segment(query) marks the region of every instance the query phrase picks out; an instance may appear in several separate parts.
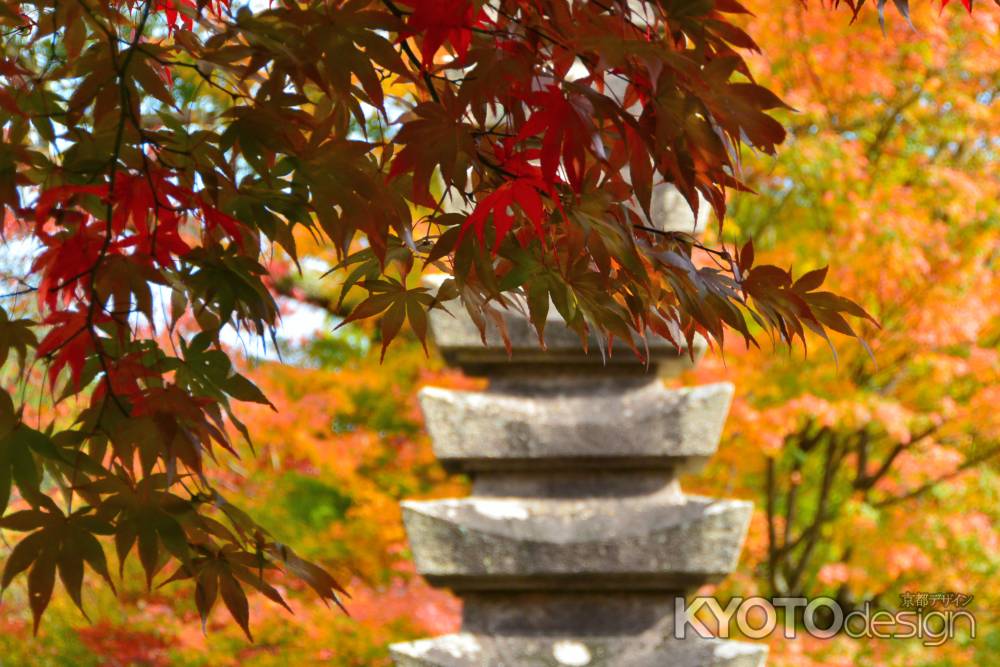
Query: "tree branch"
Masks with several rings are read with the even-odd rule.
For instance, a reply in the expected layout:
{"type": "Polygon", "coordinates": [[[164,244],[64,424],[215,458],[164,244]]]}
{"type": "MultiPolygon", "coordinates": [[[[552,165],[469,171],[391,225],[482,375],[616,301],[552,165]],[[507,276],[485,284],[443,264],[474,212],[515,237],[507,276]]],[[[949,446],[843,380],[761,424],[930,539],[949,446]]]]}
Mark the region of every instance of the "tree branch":
{"type": "Polygon", "coordinates": [[[940,484],[958,476],[969,469],[986,461],[1000,453],[1000,444],[996,444],[977,455],[967,459],[954,470],[901,495],[887,498],[873,504],[877,508],[882,508],[894,505],[919,497],[940,484]]]}

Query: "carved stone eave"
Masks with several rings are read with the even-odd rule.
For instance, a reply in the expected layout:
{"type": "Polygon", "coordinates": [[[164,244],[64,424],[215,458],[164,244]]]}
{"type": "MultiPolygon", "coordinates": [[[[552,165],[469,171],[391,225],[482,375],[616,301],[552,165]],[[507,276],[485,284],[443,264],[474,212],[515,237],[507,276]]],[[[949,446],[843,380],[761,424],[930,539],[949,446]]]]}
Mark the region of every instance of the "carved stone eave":
{"type": "Polygon", "coordinates": [[[404,503],[404,520],[409,534],[421,536],[412,548],[417,569],[431,582],[455,590],[653,590],[682,591],[720,580],[735,567],[751,513],[750,502],[689,497],[680,500],[653,494],[630,498],[557,499],[553,498],[470,498],[404,503]]]}
{"type": "Polygon", "coordinates": [[[538,385],[513,387],[505,384],[486,392],[466,392],[429,387],[421,391],[420,402],[437,457],[448,469],[465,471],[566,469],[573,467],[601,468],[613,460],[616,469],[631,467],[649,469],[701,463],[715,453],[733,393],[732,385],[725,383],[671,390],[649,380],[631,385],[621,382],[579,382],[571,387],[538,385]]]}
{"type": "MultiPolygon", "coordinates": [[[[536,329],[518,308],[515,300],[512,308],[500,311],[511,349],[506,347],[499,328],[494,322],[488,320],[485,325],[485,343],[478,327],[459,307],[430,310],[429,321],[431,336],[439,352],[448,364],[462,369],[466,374],[496,376],[527,372],[541,364],[550,370],[560,368],[566,372],[589,372],[597,368],[606,375],[626,373],[645,375],[654,374],[675,375],[692,367],[705,351],[708,343],[702,338],[697,336],[691,350],[680,340],[678,344],[647,331],[646,341],[638,341],[636,351],[620,340],[614,341],[610,347],[593,332],[583,341],[577,333],[565,326],[554,307],[550,307],[544,333],[545,349],[541,347],[536,329]],[[637,350],[649,363],[640,363],[637,350]]],[[[429,276],[429,287],[436,288],[444,276],[429,276]]]]}

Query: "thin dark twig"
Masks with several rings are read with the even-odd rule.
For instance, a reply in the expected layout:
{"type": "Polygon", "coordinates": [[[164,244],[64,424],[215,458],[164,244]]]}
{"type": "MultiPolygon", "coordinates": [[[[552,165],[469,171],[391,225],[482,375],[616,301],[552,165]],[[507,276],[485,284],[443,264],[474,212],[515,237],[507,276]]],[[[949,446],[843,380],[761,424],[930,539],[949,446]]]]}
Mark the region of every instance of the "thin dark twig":
{"type": "MultiPolygon", "coordinates": [[[[401,40],[401,48],[413,64],[420,72],[430,95],[435,103],[440,103],[440,98],[434,86],[431,73],[427,71],[422,62],[416,55],[405,39],[401,40]]],[[[406,14],[390,0],[382,0],[383,4],[388,8],[391,13],[398,18],[403,18],[406,14]]]]}

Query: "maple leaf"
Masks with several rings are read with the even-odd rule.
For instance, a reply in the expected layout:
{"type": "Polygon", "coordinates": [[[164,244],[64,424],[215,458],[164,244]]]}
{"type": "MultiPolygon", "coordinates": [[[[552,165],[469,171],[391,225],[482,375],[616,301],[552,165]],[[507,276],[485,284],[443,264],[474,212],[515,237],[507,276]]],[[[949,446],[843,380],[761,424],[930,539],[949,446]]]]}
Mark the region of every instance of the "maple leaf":
{"type": "Polygon", "coordinates": [[[217,402],[210,397],[194,394],[188,387],[168,383],[165,387],[148,387],[138,399],[130,415],[130,420],[146,417],[155,427],[157,438],[149,437],[139,445],[147,444],[147,448],[139,447],[142,461],[148,473],[162,457],[170,468],[176,468],[179,461],[200,476],[203,470],[203,459],[205,452],[214,457],[213,442],[237,457],[237,453],[226,433],[217,402]]]}
{"type": "MultiPolygon", "coordinates": [[[[169,30],[173,32],[181,27],[185,30],[192,30],[195,20],[199,15],[202,8],[207,5],[211,6],[213,12],[217,15],[224,9],[230,6],[232,0],[183,0],[155,0],[154,9],[163,13],[169,30]]],[[[130,7],[136,4],[134,0],[125,0],[130,7]]]]}
{"type": "Polygon", "coordinates": [[[16,484],[22,498],[34,506],[49,500],[41,491],[41,473],[35,460],[36,454],[52,459],[62,459],[51,440],[44,434],[22,423],[15,421],[9,396],[2,394],[2,399],[9,417],[14,423],[4,435],[0,436],[0,516],[6,510],[13,484],[16,484]]]}
{"type": "Polygon", "coordinates": [[[95,535],[109,535],[112,530],[110,524],[92,515],[93,507],[81,508],[67,516],[53,503],[48,503],[44,510],[36,509],[19,511],[0,519],[0,528],[17,531],[33,531],[17,543],[7,558],[0,583],[0,591],[5,590],[17,575],[30,568],[28,576],[28,595],[34,621],[34,632],[37,633],[41,617],[51,599],[57,570],[64,586],[75,604],[84,614],[81,595],[85,563],[114,588],[107,565],[105,553],[95,535]]]}
{"type": "Polygon", "coordinates": [[[50,384],[54,386],[62,369],[68,366],[71,370],[70,387],[79,388],[84,365],[91,354],[95,352],[95,342],[91,333],[91,326],[113,321],[111,317],[102,313],[95,314],[92,320],[88,310],[80,308],[73,311],[55,311],[43,320],[43,324],[53,326],[39,344],[37,350],[38,356],[52,356],[48,372],[50,384]]]}
{"type": "Polygon", "coordinates": [[[495,237],[493,248],[494,254],[498,251],[499,245],[513,227],[515,220],[514,204],[518,206],[533,225],[539,238],[543,235],[542,223],[544,208],[539,191],[539,187],[547,188],[546,184],[534,179],[518,178],[503,184],[481,200],[462,226],[462,237],[470,229],[474,230],[481,246],[486,247],[485,232],[487,220],[491,215],[495,237]]]}
{"type": "Polygon", "coordinates": [[[393,159],[388,177],[391,181],[405,173],[412,173],[413,201],[433,209],[437,204],[431,193],[431,182],[437,167],[448,186],[456,186],[462,189],[466,180],[465,171],[476,149],[470,133],[474,128],[466,123],[458,122],[445,110],[438,105],[426,103],[419,105],[412,110],[395,137],[395,141],[404,146],[393,159]]]}
{"type": "Polygon", "coordinates": [[[0,307],[0,367],[4,366],[12,349],[16,354],[21,365],[25,363],[28,347],[37,347],[37,338],[31,328],[35,324],[32,320],[26,319],[11,320],[6,310],[0,307]]]}
{"type": "MultiPolygon", "coordinates": [[[[149,236],[150,214],[162,208],[167,215],[172,215],[174,209],[166,201],[162,201],[153,190],[151,183],[156,176],[152,174],[148,176],[118,172],[112,192],[112,200],[114,208],[112,215],[112,231],[117,234],[124,233],[129,222],[140,238],[149,236]]],[[[153,219],[159,219],[158,215],[153,219]]]]}
{"type": "Polygon", "coordinates": [[[509,179],[479,201],[475,208],[462,225],[458,240],[459,244],[470,229],[475,231],[480,246],[486,247],[485,232],[487,221],[491,216],[495,233],[493,252],[497,253],[503,240],[513,227],[516,219],[514,205],[519,208],[530,223],[537,237],[544,243],[544,228],[545,208],[542,195],[547,196],[562,213],[561,202],[554,188],[542,175],[540,168],[531,163],[538,158],[541,152],[536,149],[517,151],[511,150],[512,142],[508,141],[495,147],[500,169],[511,175],[509,179]]]}
{"type": "MultiPolygon", "coordinates": [[[[960,0],[969,13],[971,14],[973,7],[973,0],[960,0]]],[[[941,0],[941,5],[942,9],[948,5],[951,0],[941,0]]]]}
{"type": "Polygon", "coordinates": [[[604,149],[591,119],[594,107],[583,96],[567,96],[557,85],[548,85],[545,90],[534,92],[524,101],[536,107],[517,134],[516,139],[518,141],[543,133],[540,155],[542,177],[550,184],[558,183],[557,170],[562,166],[573,189],[578,192],[582,189],[583,174],[586,166],[587,147],[603,158],[604,149]]]}
{"type": "Polygon", "coordinates": [[[736,82],[726,85],[719,100],[720,105],[717,109],[724,127],[729,131],[735,133],[742,132],[753,146],[769,154],[774,154],[777,145],[784,141],[786,134],[785,129],[774,119],[763,111],[778,108],[790,108],[769,90],[756,84],[736,82]]]}
{"type": "Polygon", "coordinates": [[[47,247],[36,259],[32,266],[32,271],[42,276],[37,288],[38,302],[54,310],[61,296],[64,303],[69,303],[78,287],[84,287],[90,282],[90,274],[98,258],[105,249],[105,238],[104,225],[98,221],[89,221],[79,227],[76,233],[66,233],[55,236],[46,236],[43,241],[47,247]]]}
{"type": "MultiPolygon", "coordinates": [[[[110,227],[86,214],[59,208],[59,219],[65,224],[78,216],[79,222],[54,235],[46,233],[40,236],[47,247],[34,262],[32,269],[42,276],[38,288],[38,300],[53,310],[60,296],[68,303],[77,289],[90,284],[94,272],[107,273],[107,266],[100,266],[102,261],[133,248],[138,256],[148,262],[155,261],[166,268],[173,265],[172,254],[184,255],[191,249],[179,236],[180,219],[175,205],[166,199],[168,194],[179,202],[191,201],[193,196],[170,182],[161,171],[145,175],[118,173],[110,198],[113,208],[110,227]],[[122,236],[127,229],[134,233],[130,236],[122,236]]],[[[42,225],[51,217],[57,204],[64,206],[81,195],[100,195],[107,198],[106,186],[61,186],[44,191],[35,206],[36,225],[42,225]]],[[[140,282],[157,281],[157,274],[149,274],[138,260],[131,271],[141,274],[140,282]]],[[[135,295],[141,295],[149,289],[136,283],[135,295]]],[[[221,220],[231,230],[232,222],[221,220]]],[[[217,224],[218,216],[213,216],[212,221],[217,224]]]]}
{"type": "MultiPolygon", "coordinates": [[[[95,388],[92,399],[93,404],[99,403],[110,393],[118,400],[126,399],[129,405],[140,405],[144,400],[144,390],[142,384],[155,385],[162,379],[162,366],[149,362],[148,347],[144,350],[139,349],[106,361],[107,372],[95,388]]],[[[94,367],[95,373],[98,367],[94,367]]]]}
{"type": "Polygon", "coordinates": [[[188,539],[179,519],[193,511],[191,503],[167,491],[169,480],[167,474],[152,474],[135,484],[123,476],[110,475],[80,488],[86,494],[107,494],[100,502],[99,507],[101,515],[115,520],[114,541],[121,571],[130,552],[136,545],[140,561],[146,576],[147,588],[151,586],[152,579],[162,566],[161,548],[183,562],[188,562],[190,555],[188,539]]]}
{"type": "Polygon", "coordinates": [[[279,592],[247,569],[236,566],[230,561],[230,557],[240,553],[235,548],[227,545],[210,556],[198,556],[183,566],[161,585],[192,578],[195,582],[195,601],[204,632],[208,617],[220,594],[225,605],[234,619],[245,634],[248,640],[253,641],[249,626],[249,604],[239,580],[246,581],[270,598],[289,609],[279,592]]]}
{"type": "Polygon", "coordinates": [[[426,311],[434,302],[433,296],[423,287],[409,289],[399,281],[391,278],[386,280],[366,281],[362,284],[372,294],[356,306],[348,316],[336,327],[339,328],[357,320],[382,314],[380,328],[382,343],[381,356],[384,357],[387,347],[398,334],[405,320],[409,319],[412,329],[426,350],[427,318],[426,311]]]}
{"type": "Polygon", "coordinates": [[[400,33],[400,39],[420,35],[420,50],[424,69],[433,65],[435,55],[445,42],[450,43],[459,63],[463,62],[471,44],[473,29],[481,26],[486,18],[486,12],[472,0],[408,0],[402,4],[412,6],[413,10],[406,22],[406,29],[400,33]]]}
{"type": "Polygon", "coordinates": [[[322,568],[301,558],[287,546],[279,543],[269,543],[265,547],[268,554],[286,567],[288,571],[312,588],[324,603],[329,599],[346,612],[340,598],[341,595],[348,597],[346,590],[327,572],[322,568]]]}
{"type": "Polygon", "coordinates": [[[90,195],[102,197],[106,197],[109,190],[107,185],[63,185],[42,190],[34,206],[34,214],[36,225],[36,233],[40,236],[44,236],[43,225],[52,217],[53,211],[58,205],[65,205],[73,200],[79,195],[90,195]]]}
{"type": "Polygon", "coordinates": [[[752,297],[762,316],[772,325],[778,328],[787,341],[797,336],[805,343],[803,325],[818,334],[833,347],[823,325],[836,331],[857,338],[857,334],[840,313],[867,320],[878,327],[878,321],[857,304],[852,301],[829,292],[816,292],[826,278],[827,268],[818,269],[805,274],[793,283],[790,271],[771,265],[763,265],[750,268],[741,284],[745,293],[752,297]]]}
{"type": "Polygon", "coordinates": [[[243,238],[243,234],[241,230],[241,224],[234,218],[220,211],[206,202],[199,202],[199,206],[204,217],[206,225],[206,229],[210,231],[220,226],[228,236],[238,243],[242,242],[243,238]]]}
{"type": "Polygon", "coordinates": [[[113,248],[135,247],[138,254],[150,257],[163,267],[173,267],[173,256],[185,256],[192,249],[180,236],[183,213],[194,210],[201,211],[208,232],[220,226],[227,235],[239,244],[243,238],[240,222],[221,212],[191,191],[172,182],[172,175],[165,170],[153,169],[144,174],[117,173],[113,193],[112,230],[118,235],[130,228],[135,234],[134,238],[114,241],[113,248]]]}

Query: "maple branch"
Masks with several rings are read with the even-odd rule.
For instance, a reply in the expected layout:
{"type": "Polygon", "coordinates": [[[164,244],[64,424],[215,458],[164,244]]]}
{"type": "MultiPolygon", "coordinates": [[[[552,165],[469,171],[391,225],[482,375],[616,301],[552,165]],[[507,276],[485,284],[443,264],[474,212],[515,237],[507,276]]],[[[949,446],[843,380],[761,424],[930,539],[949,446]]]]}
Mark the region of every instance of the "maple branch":
{"type": "Polygon", "coordinates": [[[114,59],[117,55],[117,50],[115,47],[118,37],[102,22],[98,18],[94,13],[91,7],[83,0],[76,0],[86,14],[90,17],[94,25],[104,33],[112,47],[112,58],[114,59]]]}
{"type": "Polygon", "coordinates": [[[846,454],[846,448],[841,447],[836,437],[831,434],[828,438],[826,452],[823,477],[817,500],[817,507],[802,554],[790,574],[788,584],[791,589],[797,589],[807,565],[810,560],[818,539],[821,527],[828,522],[833,513],[828,511],[827,505],[835,476],[840,464],[846,454]]]}
{"type": "MultiPolygon", "coordinates": [[[[152,4],[151,0],[143,3],[141,16],[131,43],[116,71],[122,108],[118,120],[108,174],[108,200],[106,206],[105,237],[91,270],[90,279],[90,301],[87,314],[87,326],[106,381],[108,394],[123,414],[129,414],[121,400],[113,390],[111,380],[111,371],[103,347],[103,339],[98,335],[95,322],[99,305],[101,300],[97,288],[97,280],[98,270],[108,254],[114,234],[113,223],[115,182],[124,141],[125,126],[131,116],[131,99],[126,83],[127,71],[133,58],[149,17],[152,4]]],[[[105,33],[108,37],[113,62],[117,62],[117,38],[106,28],[105,33]]],[[[82,5],[86,6],[83,0],[79,0],[82,5]]]]}
{"type": "Polygon", "coordinates": [[[639,224],[633,224],[633,228],[659,235],[675,240],[681,237],[690,245],[703,251],[717,256],[726,261],[731,262],[733,261],[732,255],[724,248],[721,250],[714,249],[701,243],[693,236],[685,232],[664,230],[639,224]]]}
{"type": "Polygon", "coordinates": [[[32,286],[25,287],[26,288],[12,292],[7,293],[0,295],[0,299],[12,298],[28,294],[35,292],[39,288],[32,286]]]}
{"type": "Polygon", "coordinates": [[[639,224],[633,224],[633,228],[665,237],[674,240],[681,238],[692,247],[703,251],[714,257],[718,257],[729,266],[722,266],[718,261],[714,262],[719,268],[730,273],[735,283],[742,288],[743,280],[739,268],[730,253],[726,250],[724,244],[721,250],[709,247],[698,241],[696,237],[685,232],[663,230],[639,224]]]}
{"type": "MultiPolygon", "coordinates": [[[[180,67],[190,69],[194,71],[210,86],[228,95],[232,100],[245,99],[251,98],[248,94],[240,92],[234,92],[215,82],[210,73],[206,73],[198,64],[174,60],[165,59],[145,49],[140,44],[136,48],[145,56],[150,59],[165,67],[180,67]]],[[[255,75],[251,78],[258,82],[262,82],[262,77],[255,75]]],[[[127,44],[129,42],[118,39],[127,44]]]]}
{"type": "MultiPolygon", "coordinates": [[[[862,459],[859,455],[858,474],[854,482],[853,487],[866,493],[881,479],[887,474],[893,463],[901,453],[911,448],[917,443],[925,439],[937,431],[939,427],[934,425],[914,436],[907,442],[900,442],[895,445],[876,471],[871,474],[867,474],[866,467],[862,467],[862,459]]],[[[866,435],[867,431],[863,430],[861,435],[866,435]]]]}
{"type": "Polygon", "coordinates": [[[516,179],[518,176],[512,172],[509,171],[500,165],[492,162],[482,156],[482,154],[477,152],[476,158],[486,166],[507,177],[516,179]]]}
{"type": "Polygon", "coordinates": [[[1000,444],[996,444],[977,455],[967,459],[954,470],[935,479],[925,483],[906,493],[884,499],[873,504],[874,508],[882,508],[892,506],[921,496],[940,484],[956,477],[971,468],[981,464],[1000,453],[1000,444]]]}
{"type": "Polygon", "coordinates": [[[776,515],[775,460],[769,455],[766,459],[766,503],[768,546],[768,574],[772,590],[777,591],[776,570],[777,552],[775,519],[776,515]]]}
{"type": "Polygon", "coordinates": [[[898,123],[898,116],[919,100],[923,94],[926,83],[932,76],[928,75],[924,79],[923,83],[902,100],[890,108],[885,115],[881,124],[866,151],[866,155],[874,167],[878,162],[881,156],[880,149],[898,123]]]}
{"type": "Polygon", "coordinates": [[[319,308],[333,316],[341,319],[347,317],[350,313],[351,309],[343,306],[335,300],[318,293],[303,289],[295,284],[290,278],[283,280],[275,280],[271,285],[272,291],[277,295],[319,308]]]}
{"type": "MultiPolygon", "coordinates": [[[[422,62],[416,55],[405,39],[400,41],[402,51],[405,53],[415,67],[420,71],[432,100],[436,103],[440,103],[440,98],[434,86],[432,78],[430,74],[423,66],[422,62]]],[[[402,18],[407,15],[390,0],[382,0],[382,3],[398,18],[402,18]]]]}
{"type": "Polygon", "coordinates": [[[797,458],[793,464],[793,468],[788,490],[786,494],[785,519],[782,538],[782,545],[787,545],[791,535],[792,526],[796,517],[798,492],[801,485],[797,478],[801,473],[801,461],[797,458]]]}
{"type": "MultiPolygon", "coordinates": [[[[833,481],[846,453],[846,449],[839,446],[835,434],[826,427],[822,427],[813,435],[809,435],[812,419],[798,434],[796,448],[803,453],[809,452],[825,437],[827,441],[827,454],[824,465],[824,480],[819,493],[816,510],[809,525],[794,539],[789,540],[794,520],[795,499],[800,485],[797,479],[802,463],[802,457],[794,456],[792,470],[789,476],[789,487],[786,499],[784,534],[781,546],[769,547],[768,564],[769,582],[774,592],[785,595],[796,590],[819,538],[821,529],[837,515],[837,509],[832,510],[827,506],[833,481]],[[806,545],[797,563],[792,565],[792,553],[801,545],[806,545]]],[[[777,510],[775,502],[769,500],[769,524],[774,525],[777,510]]],[[[774,485],[775,474],[771,470],[767,485],[774,485]]],[[[769,488],[767,494],[777,493],[769,488]]],[[[769,542],[772,534],[769,527],[769,542]]]]}
{"type": "MultiPolygon", "coordinates": [[[[55,286],[51,288],[51,291],[58,291],[63,289],[82,277],[86,275],[92,271],[94,267],[90,267],[64,280],[55,286]]],[[[35,292],[38,290],[38,287],[29,285],[25,281],[18,279],[21,284],[25,285],[25,289],[1,295],[0,298],[8,298],[15,297],[35,292]]]]}
{"type": "MultiPolygon", "coordinates": [[[[834,481],[847,455],[854,450],[858,457],[858,471],[851,485],[852,490],[860,491],[865,503],[873,485],[888,473],[901,452],[929,437],[940,428],[933,425],[917,434],[907,443],[896,443],[874,473],[865,474],[870,435],[866,427],[848,436],[838,435],[826,427],[820,428],[815,435],[809,435],[810,426],[808,424],[798,432],[796,448],[803,454],[807,454],[825,437],[826,443],[822,477],[816,503],[816,510],[809,524],[793,539],[789,539],[795,517],[795,501],[800,484],[796,479],[801,470],[804,456],[793,456],[785,503],[784,537],[781,544],[777,544],[777,500],[775,460],[767,456],[764,492],[768,526],[768,579],[773,591],[783,595],[796,593],[821,535],[822,529],[836,519],[842,509],[841,505],[829,507],[834,481]],[[802,546],[802,551],[797,559],[792,559],[792,554],[802,546]],[[848,443],[845,438],[856,438],[855,444],[848,443]]],[[[954,470],[901,495],[888,498],[869,504],[877,510],[913,499],[928,492],[938,485],[1000,454],[1000,442],[965,461],[954,470]]]]}

